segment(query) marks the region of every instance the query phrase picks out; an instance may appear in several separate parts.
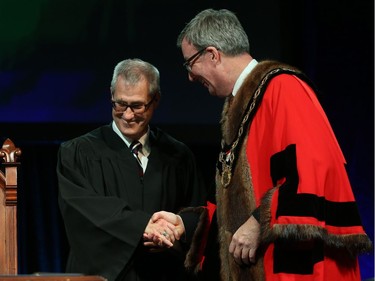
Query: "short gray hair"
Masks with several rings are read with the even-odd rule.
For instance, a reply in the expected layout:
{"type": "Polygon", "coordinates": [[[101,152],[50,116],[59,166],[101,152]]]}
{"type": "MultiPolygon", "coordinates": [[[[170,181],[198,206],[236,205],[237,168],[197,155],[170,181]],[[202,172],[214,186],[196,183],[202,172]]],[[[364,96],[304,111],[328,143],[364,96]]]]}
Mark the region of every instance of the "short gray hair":
{"type": "Polygon", "coordinates": [[[127,59],[120,62],[115,66],[113,74],[110,88],[111,90],[111,94],[113,94],[117,81],[117,78],[120,76],[124,79],[130,84],[134,85],[140,81],[145,78],[149,83],[149,94],[154,95],[158,93],[160,94],[160,75],[158,70],[156,67],[149,63],[137,58],[132,59],[127,59]]]}
{"type": "Polygon", "coordinates": [[[244,53],[249,53],[250,49],[248,37],[245,31],[237,17],[234,13],[226,9],[215,10],[213,9],[206,9],[197,14],[184,28],[179,35],[177,41],[177,47],[181,48],[181,45],[184,38],[190,43],[192,44],[199,50],[209,46],[213,46],[221,50],[225,55],[233,56],[244,53]]]}

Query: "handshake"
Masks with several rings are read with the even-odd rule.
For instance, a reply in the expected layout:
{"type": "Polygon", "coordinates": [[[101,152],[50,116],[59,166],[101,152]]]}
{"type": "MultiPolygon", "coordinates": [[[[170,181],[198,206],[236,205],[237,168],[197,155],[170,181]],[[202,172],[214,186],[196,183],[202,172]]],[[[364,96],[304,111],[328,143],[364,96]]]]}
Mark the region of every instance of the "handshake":
{"type": "Polygon", "coordinates": [[[151,248],[149,249],[162,248],[169,248],[173,247],[176,240],[178,241],[185,230],[184,224],[180,216],[173,213],[164,211],[160,211],[153,214],[148,223],[143,234],[144,246],[151,248]]]}

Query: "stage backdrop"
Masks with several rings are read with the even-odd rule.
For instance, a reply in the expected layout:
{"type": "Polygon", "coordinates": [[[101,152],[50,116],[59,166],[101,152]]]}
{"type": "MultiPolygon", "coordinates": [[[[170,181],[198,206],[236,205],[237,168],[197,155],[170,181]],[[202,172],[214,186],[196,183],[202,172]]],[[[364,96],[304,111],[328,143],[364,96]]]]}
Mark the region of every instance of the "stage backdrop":
{"type": "MultiPolygon", "coordinates": [[[[171,0],[68,0],[62,1],[34,0],[14,1],[0,0],[0,137],[10,137],[23,151],[20,177],[19,202],[20,273],[32,273],[38,271],[63,272],[68,247],[56,201],[57,190],[55,169],[57,148],[61,142],[111,121],[111,112],[109,87],[114,66],[123,59],[138,57],[154,64],[161,72],[162,99],[153,121],[191,146],[198,158],[208,182],[212,182],[219,141],[219,121],[223,100],[210,96],[204,87],[189,82],[186,71],[182,66],[183,58],[176,46],[176,40],[179,32],[187,21],[204,8],[227,8],[235,11],[249,35],[251,53],[257,60],[276,59],[299,67],[312,79],[320,90],[320,99],[326,111],[348,163],[347,168],[365,227],[372,240],[374,227],[374,146],[374,52],[373,1],[307,0],[303,1],[281,0],[248,1],[232,0],[228,1],[200,0],[179,1],[171,0]]],[[[374,254],[359,257],[363,279],[374,276],[374,254]]]]}

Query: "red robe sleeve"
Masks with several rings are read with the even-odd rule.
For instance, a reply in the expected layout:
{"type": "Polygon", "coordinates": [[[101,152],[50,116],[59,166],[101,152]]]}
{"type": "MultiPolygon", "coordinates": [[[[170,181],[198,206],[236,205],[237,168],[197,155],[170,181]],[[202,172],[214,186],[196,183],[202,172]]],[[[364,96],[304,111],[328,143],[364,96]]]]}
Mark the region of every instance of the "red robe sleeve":
{"type": "MultiPolygon", "coordinates": [[[[360,221],[359,215],[349,180],[345,168],[345,159],[327,118],[312,89],[304,82],[295,76],[283,74],[272,79],[264,94],[263,99],[250,126],[247,147],[247,156],[252,173],[252,178],[257,205],[261,205],[261,217],[269,224],[268,235],[270,239],[291,235],[293,227],[306,226],[305,230],[299,228],[295,233],[306,238],[314,236],[325,237],[327,243],[332,243],[332,239],[329,235],[342,236],[346,234],[362,235],[367,238],[360,221]]],[[[342,241],[338,245],[347,243],[342,241]]]]}

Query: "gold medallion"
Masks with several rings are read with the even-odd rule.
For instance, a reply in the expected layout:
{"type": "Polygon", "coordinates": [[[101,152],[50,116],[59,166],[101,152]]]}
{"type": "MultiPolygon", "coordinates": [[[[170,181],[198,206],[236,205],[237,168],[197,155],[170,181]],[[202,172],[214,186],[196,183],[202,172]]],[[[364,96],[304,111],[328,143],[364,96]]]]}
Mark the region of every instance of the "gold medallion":
{"type": "Polygon", "coordinates": [[[221,182],[224,188],[227,188],[231,180],[231,170],[229,166],[224,164],[222,165],[222,169],[221,182]]]}

